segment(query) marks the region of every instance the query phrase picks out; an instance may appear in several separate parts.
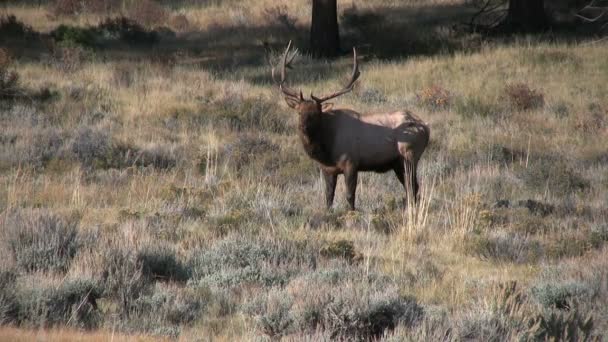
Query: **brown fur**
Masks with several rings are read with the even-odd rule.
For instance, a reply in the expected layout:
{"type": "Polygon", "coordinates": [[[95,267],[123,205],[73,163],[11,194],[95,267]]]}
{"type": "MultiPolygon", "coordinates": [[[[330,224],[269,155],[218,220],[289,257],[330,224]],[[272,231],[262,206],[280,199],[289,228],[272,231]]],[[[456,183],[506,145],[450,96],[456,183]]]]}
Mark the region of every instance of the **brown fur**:
{"type": "Polygon", "coordinates": [[[358,171],[386,172],[393,170],[399,180],[415,199],[418,195],[418,185],[416,171],[418,162],[428,143],[430,134],[428,126],[411,112],[399,112],[363,115],[348,109],[337,109],[323,112],[319,103],[311,100],[306,100],[293,107],[299,113],[299,135],[305,151],[312,159],[318,162],[322,170],[326,186],[326,204],[328,208],[332,206],[337,176],[344,173],[347,190],[347,199],[351,209],[355,209],[355,196],[358,171]]]}
{"type": "Polygon", "coordinates": [[[350,80],[346,86],[340,90],[323,97],[316,97],[311,94],[311,100],[304,99],[301,91],[298,92],[286,86],[286,68],[294,59],[295,53],[289,57],[290,41],[282,57],[280,82],[275,79],[275,70],[271,63],[273,80],[278,84],[287,104],[299,113],[299,134],[305,153],[320,164],[325,184],[326,204],[328,208],[332,206],[338,174],[344,174],[347,191],[347,200],[351,209],[355,209],[355,195],[359,171],[385,172],[393,170],[401,184],[405,187],[408,199],[413,198],[416,202],[418,195],[417,164],[429,141],[430,133],[428,126],[416,116],[408,111],[365,115],[349,109],[339,109],[331,110],[326,101],[335,98],[351,91],[360,74],[358,67],[356,50],[353,48],[353,69],[350,80]]]}

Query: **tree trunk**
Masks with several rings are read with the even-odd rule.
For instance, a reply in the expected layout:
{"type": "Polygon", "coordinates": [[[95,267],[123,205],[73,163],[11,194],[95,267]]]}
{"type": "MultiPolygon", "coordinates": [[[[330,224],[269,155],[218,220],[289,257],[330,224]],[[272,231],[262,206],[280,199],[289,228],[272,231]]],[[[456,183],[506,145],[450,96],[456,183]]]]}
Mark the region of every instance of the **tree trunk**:
{"type": "Polygon", "coordinates": [[[339,28],[337,18],[337,0],[313,0],[312,18],[310,36],[310,44],[311,52],[314,57],[334,57],[339,53],[340,47],[339,28]]]}
{"type": "Polygon", "coordinates": [[[548,27],[549,23],[544,6],[544,0],[509,0],[509,6],[506,18],[501,24],[502,28],[507,31],[530,32],[540,31],[545,29],[548,27]]]}

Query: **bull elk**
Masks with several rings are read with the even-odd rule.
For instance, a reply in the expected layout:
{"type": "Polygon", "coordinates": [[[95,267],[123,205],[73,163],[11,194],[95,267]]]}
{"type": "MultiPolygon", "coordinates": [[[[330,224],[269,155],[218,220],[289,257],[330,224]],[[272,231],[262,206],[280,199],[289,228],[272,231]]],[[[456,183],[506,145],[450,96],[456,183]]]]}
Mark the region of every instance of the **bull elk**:
{"type": "Polygon", "coordinates": [[[291,68],[291,64],[296,54],[294,53],[288,58],[291,45],[290,41],[282,57],[280,68],[280,80],[276,81],[275,68],[271,64],[273,81],[278,84],[288,106],[295,110],[299,117],[298,132],[305,152],[320,165],[325,185],[325,193],[326,205],[328,209],[332,206],[338,174],[344,174],[347,191],[347,201],[352,211],[355,207],[355,196],[359,171],[371,171],[382,173],[393,170],[406,192],[406,200],[411,198],[418,199],[419,186],[417,178],[417,164],[429,141],[430,131],[427,125],[419,118],[409,111],[369,114],[364,115],[351,109],[331,109],[332,105],[326,102],[351,91],[360,74],[355,48],[353,51],[353,71],[349,82],[343,89],[323,97],[316,97],[311,92],[310,99],[305,99],[301,92],[289,88],[286,84],[286,67],[291,68]]]}

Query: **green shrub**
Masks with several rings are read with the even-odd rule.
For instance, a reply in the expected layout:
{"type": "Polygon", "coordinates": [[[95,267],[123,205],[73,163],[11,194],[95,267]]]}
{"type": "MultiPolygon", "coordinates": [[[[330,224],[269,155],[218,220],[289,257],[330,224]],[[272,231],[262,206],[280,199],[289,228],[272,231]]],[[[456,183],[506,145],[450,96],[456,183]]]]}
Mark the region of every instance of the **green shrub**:
{"type": "Polygon", "coordinates": [[[177,162],[176,154],[180,152],[165,146],[155,145],[145,148],[140,148],[127,145],[114,141],[108,134],[97,129],[92,129],[89,127],[80,127],[69,143],[69,149],[73,158],[81,163],[86,170],[98,169],[123,168],[132,166],[145,167],[151,166],[160,169],[167,169],[176,166],[177,162]]]}
{"type": "Polygon", "coordinates": [[[157,334],[175,337],[179,334],[180,328],[185,325],[189,325],[193,323],[203,315],[210,300],[210,293],[196,288],[184,287],[161,283],[157,283],[150,293],[147,293],[141,296],[134,301],[129,325],[133,326],[139,331],[151,332],[157,334]]]}
{"type": "Polygon", "coordinates": [[[142,296],[149,287],[150,284],[147,278],[142,275],[142,264],[137,262],[137,256],[135,251],[126,247],[116,246],[103,246],[101,249],[102,274],[103,286],[105,295],[116,300],[118,304],[118,311],[122,318],[128,318],[136,308],[135,301],[142,296]]]}
{"type": "Polygon", "coordinates": [[[385,331],[394,329],[399,323],[407,325],[411,325],[417,321],[422,316],[423,312],[422,308],[412,299],[395,297],[389,298],[375,298],[369,303],[363,303],[360,298],[345,297],[339,297],[326,306],[325,316],[323,322],[324,328],[330,330],[333,338],[362,339],[371,339],[380,337],[385,331]]]}
{"type": "Polygon", "coordinates": [[[385,94],[381,91],[375,88],[366,88],[362,90],[361,90],[359,94],[358,93],[359,99],[359,101],[369,104],[381,104],[387,102],[388,100],[385,94]]]}
{"type": "Polygon", "coordinates": [[[342,274],[347,278],[333,286],[325,281],[325,277],[307,275],[299,278],[288,286],[288,290],[293,298],[294,304],[291,310],[291,314],[296,323],[297,328],[301,331],[314,331],[321,328],[329,333],[333,339],[346,340],[372,339],[380,337],[385,331],[393,329],[398,325],[411,326],[418,322],[423,315],[423,310],[413,298],[399,296],[394,286],[384,281],[375,281],[365,279],[366,275],[361,274],[360,270],[355,271],[351,270],[348,274],[342,274]]]}
{"type": "Polygon", "coordinates": [[[546,341],[587,341],[593,336],[594,328],[593,318],[591,315],[583,316],[575,309],[567,313],[551,311],[543,313],[533,320],[530,328],[522,336],[523,340],[546,341]]]}
{"type": "Polygon", "coordinates": [[[302,269],[306,269],[317,262],[318,253],[313,244],[306,242],[251,240],[239,239],[235,234],[216,243],[208,249],[193,251],[189,263],[193,273],[193,279],[201,283],[214,287],[233,287],[245,284],[257,284],[267,286],[285,284],[302,269]]]}
{"type": "Polygon", "coordinates": [[[107,40],[118,40],[130,44],[141,46],[150,46],[158,43],[159,39],[157,32],[147,30],[136,22],[126,17],[119,17],[115,18],[108,18],[97,26],[97,30],[101,37],[107,40]]]}
{"type": "Polygon", "coordinates": [[[532,297],[545,308],[570,309],[572,304],[572,300],[577,299],[591,299],[595,292],[585,284],[576,282],[570,282],[568,283],[547,283],[534,286],[531,290],[532,297]]]}
{"type": "Polygon", "coordinates": [[[294,324],[294,320],[290,312],[292,304],[292,298],[276,288],[272,288],[267,294],[262,294],[260,302],[256,304],[254,309],[248,308],[255,317],[257,329],[262,332],[273,340],[280,340],[282,336],[288,334],[293,328],[294,324]]]}
{"type": "MultiPolygon", "coordinates": [[[[255,136],[245,134],[247,135],[239,135],[238,139],[233,143],[228,145],[223,153],[225,159],[229,160],[239,173],[250,164],[254,162],[262,162],[266,161],[271,162],[276,159],[275,152],[279,149],[278,145],[274,144],[264,137],[260,136],[255,136]]],[[[264,169],[271,170],[276,168],[269,165],[265,165],[264,169]]]]}
{"type": "Polygon", "coordinates": [[[553,156],[542,156],[538,158],[531,156],[529,164],[527,168],[521,168],[517,173],[518,177],[524,181],[525,185],[534,189],[543,190],[546,188],[556,195],[561,196],[587,189],[590,185],[589,181],[582,177],[571,165],[567,163],[561,158],[553,156]]]}
{"type": "Polygon", "coordinates": [[[16,322],[18,314],[18,305],[15,296],[17,273],[11,269],[0,269],[0,326],[16,322]]]}
{"type": "Polygon", "coordinates": [[[0,230],[4,234],[2,242],[7,247],[19,268],[26,272],[43,271],[57,271],[64,272],[68,269],[73,258],[80,247],[77,223],[63,219],[53,214],[42,212],[32,212],[17,211],[8,214],[5,220],[0,221],[0,230]]]}
{"type": "Polygon", "coordinates": [[[56,42],[62,43],[68,45],[78,46],[93,47],[97,44],[97,37],[94,29],[90,28],[83,28],[62,24],[50,33],[56,42]]]}
{"type": "Polygon", "coordinates": [[[103,291],[99,284],[95,281],[87,279],[74,279],[61,282],[59,286],[42,282],[38,282],[20,287],[16,295],[18,306],[18,323],[34,327],[63,326],[67,325],[75,327],[90,329],[97,327],[100,321],[100,317],[97,307],[97,299],[101,298],[103,291]]]}
{"type": "Polygon", "coordinates": [[[524,111],[544,107],[544,95],[539,91],[531,88],[527,85],[523,83],[508,84],[504,89],[504,95],[507,101],[512,108],[516,110],[524,111]]]}
{"type": "Polygon", "coordinates": [[[589,251],[595,248],[602,248],[603,242],[596,239],[598,237],[591,232],[587,231],[579,231],[577,232],[568,232],[560,234],[547,241],[545,245],[546,255],[550,258],[557,259],[582,256],[589,251]]]}
{"type": "Polygon", "coordinates": [[[499,233],[491,233],[487,235],[472,235],[466,238],[462,244],[457,247],[469,255],[473,255],[485,259],[508,262],[523,263],[536,262],[542,255],[542,251],[540,243],[533,239],[518,234],[497,232],[499,233]]]}
{"type": "Polygon", "coordinates": [[[350,262],[352,262],[357,256],[354,246],[352,241],[344,240],[340,240],[338,241],[329,243],[322,247],[320,251],[321,255],[328,258],[343,258],[350,262]]]}

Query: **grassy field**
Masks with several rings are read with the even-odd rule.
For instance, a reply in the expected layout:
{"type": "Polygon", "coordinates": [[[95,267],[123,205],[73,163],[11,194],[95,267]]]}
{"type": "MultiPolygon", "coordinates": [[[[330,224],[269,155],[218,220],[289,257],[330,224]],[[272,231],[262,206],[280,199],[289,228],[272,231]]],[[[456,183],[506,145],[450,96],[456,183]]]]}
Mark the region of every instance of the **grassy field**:
{"type": "MultiPolygon", "coordinates": [[[[0,102],[0,319],[0,335],[16,340],[203,340],[420,340],[526,340],[598,338],[608,335],[608,65],[606,42],[527,36],[490,40],[454,31],[451,25],[470,14],[470,9],[455,1],[394,1],[339,2],[344,48],[360,45],[362,76],[353,93],[334,100],[336,107],[349,107],[365,112],[411,109],[431,126],[431,141],[420,163],[422,199],[418,205],[404,209],[401,186],[392,174],[360,174],[356,212],[346,211],[345,190],[340,179],[333,211],[323,210],[323,185],[317,166],[304,154],[296,133],[297,116],[285,104],[271,78],[262,43],[267,41],[278,56],[288,39],[305,48],[310,1],[191,1],[163,6],[157,19],[139,18],[141,34],[131,41],[108,28],[85,31],[120,13],[137,17],[136,2],[107,1],[119,5],[101,12],[72,15],[57,13],[51,5],[0,5],[3,16],[0,102]],[[11,13],[32,31],[3,31],[11,13]],[[12,85],[5,81],[13,71],[20,78],[12,85]],[[60,24],[74,30],[60,34],[60,24]]],[[[321,94],[339,89],[350,73],[350,56],[332,61],[315,61],[302,54],[290,74],[291,86],[321,94]]]]}

